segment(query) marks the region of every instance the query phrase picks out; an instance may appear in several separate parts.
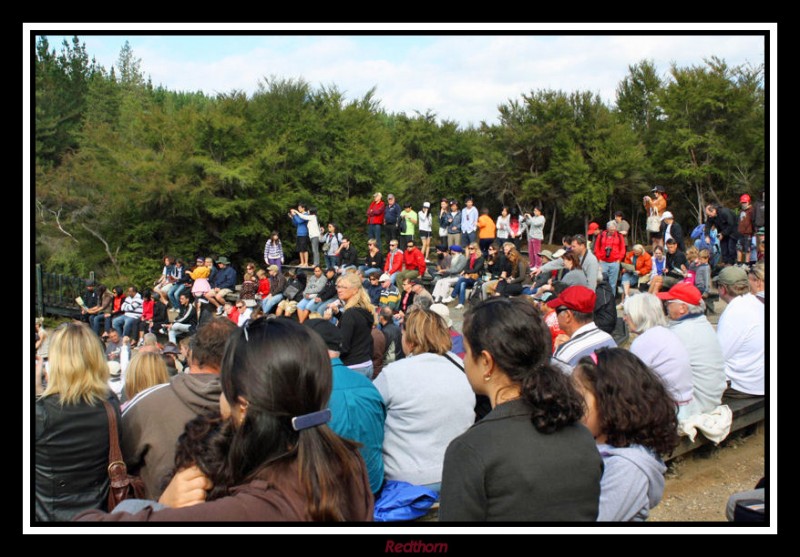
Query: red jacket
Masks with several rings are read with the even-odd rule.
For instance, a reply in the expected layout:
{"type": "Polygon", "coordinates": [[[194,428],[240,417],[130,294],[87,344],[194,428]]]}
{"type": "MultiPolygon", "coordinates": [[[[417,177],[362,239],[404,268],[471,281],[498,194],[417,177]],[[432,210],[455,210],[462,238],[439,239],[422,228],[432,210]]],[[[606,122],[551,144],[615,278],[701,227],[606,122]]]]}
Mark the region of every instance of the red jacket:
{"type": "Polygon", "coordinates": [[[610,236],[607,230],[599,234],[594,242],[594,253],[598,260],[610,263],[622,261],[626,254],[624,237],[616,231],[610,236]],[[611,247],[610,255],[606,257],[605,247],[611,247]]]}
{"type": "Polygon", "coordinates": [[[419,249],[415,247],[411,252],[407,251],[404,253],[405,265],[405,269],[408,271],[413,270],[417,270],[421,276],[425,274],[426,268],[426,262],[423,255],[419,249]]]}
{"type": "Polygon", "coordinates": [[[259,285],[258,292],[263,299],[269,296],[270,292],[270,283],[268,277],[263,277],[265,278],[259,279],[259,285]]]}
{"type": "Polygon", "coordinates": [[[370,225],[375,224],[380,225],[384,224],[384,217],[385,205],[383,201],[376,202],[372,201],[369,206],[367,213],[368,219],[367,224],[370,225]]]}
{"type": "Polygon", "coordinates": [[[397,250],[394,252],[390,251],[386,254],[385,259],[384,271],[388,274],[393,274],[402,271],[404,262],[404,256],[402,251],[397,250]]]}

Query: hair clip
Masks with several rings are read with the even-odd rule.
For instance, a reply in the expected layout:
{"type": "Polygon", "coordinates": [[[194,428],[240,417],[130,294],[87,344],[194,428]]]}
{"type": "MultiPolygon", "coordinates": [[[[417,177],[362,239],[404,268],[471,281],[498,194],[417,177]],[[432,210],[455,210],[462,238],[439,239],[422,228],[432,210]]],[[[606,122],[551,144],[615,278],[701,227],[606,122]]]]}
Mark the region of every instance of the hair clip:
{"type": "Polygon", "coordinates": [[[331,419],[331,413],[330,409],[325,409],[323,410],[303,415],[293,417],[291,421],[293,429],[297,431],[314,427],[328,423],[331,419]]]}

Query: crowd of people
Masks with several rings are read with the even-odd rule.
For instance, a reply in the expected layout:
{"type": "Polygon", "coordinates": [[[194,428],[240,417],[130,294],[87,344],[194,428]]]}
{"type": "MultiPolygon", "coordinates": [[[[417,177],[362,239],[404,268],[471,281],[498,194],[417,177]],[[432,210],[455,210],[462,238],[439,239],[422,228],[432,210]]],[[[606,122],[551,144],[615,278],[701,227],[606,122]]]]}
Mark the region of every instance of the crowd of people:
{"type": "MultiPolygon", "coordinates": [[[[49,332],[37,321],[36,371],[35,519],[42,521],[368,521],[387,482],[406,482],[440,492],[441,521],[642,521],[660,500],[664,489],[664,458],[677,446],[679,421],[712,411],[727,397],[764,396],[764,263],[738,267],[726,210],[709,207],[702,242],[727,242],[712,281],[710,249],[689,247],[666,205],[666,192],[658,186],[643,202],[660,220],[649,246],[625,244],[630,227],[620,212],[606,226],[565,238],[557,252],[541,249],[545,219],[540,208],[519,216],[505,207],[496,221],[467,198],[463,211],[456,200],[441,200],[438,244],[432,244],[434,216],[427,201],[419,212],[377,192],[367,211],[369,238],[364,258],[333,222],[321,229],[316,209],[300,204],[288,214],[297,228],[299,265],[289,270],[278,233],[271,233],[264,250],[264,268],[249,260],[237,295],[237,272],[226,257],[198,257],[191,268],[169,256],[152,288],[111,288],[88,280],[81,319],[49,332]],[[108,420],[102,401],[110,402],[117,416],[121,449],[129,472],[143,478],[146,498],[126,501],[108,513],[108,420]],[[705,316],[707,294],[714,283],[727,306],[715,331],[705,316]],[[618,348],[615,339],[617,282],[624,323],[637,336],[628,350],[618,348]],[[466,310],[461,334],[454,328],[448,304],[466,310]],[[519,252],[521,236],[528,236],[528,259],[519,252]]],[[[740,244],[744,261],[749,261],[749,238],[740,244]]]]}

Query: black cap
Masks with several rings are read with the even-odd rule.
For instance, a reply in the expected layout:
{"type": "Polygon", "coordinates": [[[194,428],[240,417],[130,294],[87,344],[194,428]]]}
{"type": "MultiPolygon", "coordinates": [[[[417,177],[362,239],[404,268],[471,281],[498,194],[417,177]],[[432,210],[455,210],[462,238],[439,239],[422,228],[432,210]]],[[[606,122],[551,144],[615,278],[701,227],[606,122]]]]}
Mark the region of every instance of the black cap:
{"type": "Polygon", "coordinates": [[[329,350],[340,352],[341,351],[342,335],[340,329],[325,319],[310,319],[305,321],[305,325],[309,327],[317,333],[322,338],[329,350]]]}

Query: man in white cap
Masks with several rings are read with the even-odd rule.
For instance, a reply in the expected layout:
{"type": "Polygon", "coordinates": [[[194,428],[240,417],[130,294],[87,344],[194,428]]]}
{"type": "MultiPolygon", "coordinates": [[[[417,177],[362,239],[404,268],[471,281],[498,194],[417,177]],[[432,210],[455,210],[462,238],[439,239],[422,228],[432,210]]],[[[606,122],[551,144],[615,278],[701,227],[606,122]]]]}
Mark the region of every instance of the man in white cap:
{"type": "Polygon", "coordinates": [[[684,251],[684,236],[681,226],[675,222],[673,215],[670,211],[665,211],[660,218],[661,221],[660,234],[662,241],[662,245],[667,245],[667,241],[671,238],[674,239],[680,251],[684,251]]]}
{"type": "Polygon", "coordinates": [[[765,321],[765,306],[751,293],[747,271],[735,266],[731,266],[723,269],[715,279],[718,285],[720,299],[726,302],[727,306],[720,317],[717,327],[717,336],[725,361],[725,372],[730,384],[724,395],[734,398],[746,398],[764,395],[765,321]]]}

